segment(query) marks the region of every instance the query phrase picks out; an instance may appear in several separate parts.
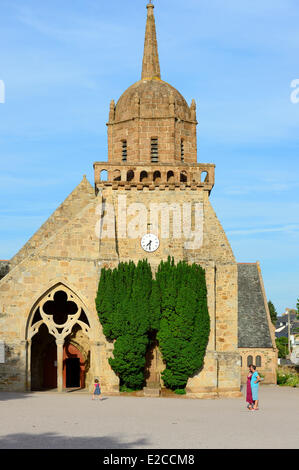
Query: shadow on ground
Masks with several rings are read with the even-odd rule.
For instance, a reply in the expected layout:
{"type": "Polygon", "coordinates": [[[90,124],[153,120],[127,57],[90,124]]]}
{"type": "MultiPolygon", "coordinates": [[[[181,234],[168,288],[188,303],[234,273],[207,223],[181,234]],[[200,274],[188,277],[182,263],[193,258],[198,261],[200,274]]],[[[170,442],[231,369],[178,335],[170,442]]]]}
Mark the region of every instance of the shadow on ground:
{"type": "Polygon", "coordinates": [[[21,399],[28,398],[32,396],[32,393],[28,392],[0,392],[0,402],[3,401],[21,399]]]}
{"type": "Polygon", "coordinates": [[[10,434],[0,438],[0,449],[127,449],[146,448],[149,444],[146,438],[142,438],[129,442],[124,442],[120,436],[83,437],[72,437],[56,434],[58,433],[45,433],[36,435],[27,433],[18,433],[16,434],[10,434]]]}
{"type": "Polygon", "coordinates": [[[0,402],[10,400],[22,399],[32,397],[37,394],[40,395],[45,394],[45,395],[49,394],[54,395],[56,394],[58,396],[62,393],[67,394],[75,392],[75,394],[88,396],[89,394],[91,397],[91,393],[86,392],[84,388],[82,393],[81,389],[67,390],[62,391],[64,392],[59,393],[55,390],[51,389],[53,390],[36,390],[29,392],[1,392],[0,390],[0,402]]]}

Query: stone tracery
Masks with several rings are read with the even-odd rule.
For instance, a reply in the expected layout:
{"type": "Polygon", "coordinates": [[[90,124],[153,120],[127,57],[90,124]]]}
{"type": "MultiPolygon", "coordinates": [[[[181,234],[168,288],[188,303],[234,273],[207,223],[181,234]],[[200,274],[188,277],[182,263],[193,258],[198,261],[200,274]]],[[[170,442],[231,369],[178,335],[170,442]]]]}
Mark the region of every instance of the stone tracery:
{"type": "Polygon", "coordinates": [[[35,307],[28,329],[27,335],[27,339],[30,345],[32,339],[39,331],[41,325],[46,325],[50,334],[55,337],[57,348],[57,387],[60,392],[63,388],[63,349],[66,337],[70,335],[75,325],[79,326],[89,339],[91,330],[87,317],[82,304],[78,298],[74,296],[70,290],[61,284],[60,284],[44,297],[39,302],[35,307]]]}

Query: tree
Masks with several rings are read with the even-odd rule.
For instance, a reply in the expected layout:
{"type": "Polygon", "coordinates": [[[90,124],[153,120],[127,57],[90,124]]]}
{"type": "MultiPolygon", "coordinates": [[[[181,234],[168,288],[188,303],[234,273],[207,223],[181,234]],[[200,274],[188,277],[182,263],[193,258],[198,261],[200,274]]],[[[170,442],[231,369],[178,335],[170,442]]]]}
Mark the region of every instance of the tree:
{"type": "Polygon", "coordinates": [[[207,305],[207,295],[204,270],[198,265],[189,265],[185,262],[179,262],[176,266],[170,257],[167,262],[161,262],[156,277],[160,291],[161,307],[161,317],[157,337],[166,368],[161,374],[166,387],[176,390],[185,388],[188,378],[202,367],[210,330],[210,322],[207,305]]]}
{"type": "Polygon", "coordinates": [[[288,338],[286,337],[279,337],[281,338],[276,338],[276,344],[278,351],[278,357],[281,358],[287,358],[285,357],[289,354],[288,343],[288,338]]]}
{"type": "Polygon", "coordinates": [[[170,257],[167,261],[160,264],[154,281],[150,265],[146,260],[138,262],[137,266],[131,261],[127,263],[121,263],[114,270],[102,268],[96,300],[96,306],[98,314],[105,336],[109,339],[114,341],[113,357],[108,359],[111,367],[120,378],[120,386],[137,390],[143,386],[146,357],[146,353],[150,337],[156,336],[166,367],[162,374],[163,379],[166,386],[178,392],[184,391],[188,378],[202,367],[210,331],[210,322],[207,304],[207,293],[205,277],[205,272],[199,265],[180,262],[176,265],[170,257]]]}
{"type": "Polygon", "coordinates": [[[272,323],[275,325],[277,320],[277,312],[272,302],[271,301],[270,299],[268,302],[268,304],[269,310],[272,323]]]}
{"type": "Polygon", "coordinates": [[[297,318],[299,318],[299,299],[298,297],[296,306],[297,312],[297,318]]]}
{"type": "Polygon", "coordinates": [[[152,288],[152,275],[151,268],[147,261],[138,261],[137,267],[132,261],[128,263],[121,263],[113,270],[102,268],[96,300],[96,306],[100,321],[103,327],[103,331],[107,338],[114,341],[113,357],[108,359],[111,367],[120,378],[120,387],[139,389],[143,386],[146,349],[149,341],[148,334],[150,327],[150,315],[148,307],[152,288]]]}

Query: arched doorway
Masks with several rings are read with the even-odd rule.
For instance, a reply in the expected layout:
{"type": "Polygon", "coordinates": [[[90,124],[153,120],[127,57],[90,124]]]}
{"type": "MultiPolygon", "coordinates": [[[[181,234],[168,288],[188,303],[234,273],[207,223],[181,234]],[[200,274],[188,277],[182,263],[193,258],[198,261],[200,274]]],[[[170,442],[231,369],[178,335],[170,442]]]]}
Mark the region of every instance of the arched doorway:
{"type": "Polygon", "coordinates": [[[63,380],[64,388],[85,388],[85,377],[86,361],[83,355],[80,350],[76,346],[69,342],[66,342],[64,346],[63,359],[63,380]]]}
{"type": "Polygon", "coordinates": [[[86,374],[90,367],[90,324],[83,305],[74,293],[63,285],[58,285],[46,293],[34,307],[31,313],[27,329],[27,340],[29,345],[27,377],[31,385],[28,389],[35,390],[57,388],[60,392],[65,388],[85,388],[86,374]]]}

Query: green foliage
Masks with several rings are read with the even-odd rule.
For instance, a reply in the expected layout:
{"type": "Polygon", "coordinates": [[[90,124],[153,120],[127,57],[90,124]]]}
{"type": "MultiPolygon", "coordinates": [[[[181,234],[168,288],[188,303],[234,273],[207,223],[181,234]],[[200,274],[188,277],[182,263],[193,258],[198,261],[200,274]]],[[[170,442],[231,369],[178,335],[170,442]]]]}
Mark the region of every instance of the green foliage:
{"type": "Polygon", "coordinates": [[[121,381],[121,385],[124,385],[135,390],[142,388],[144,377],[145,357],[148,341],[147,335],[140,335],[140,337],[128,334],[118,337],[114,345],[113,358],[109,358],[109,363],[114,371],[120,376],[121,381]]]}
{"type": "Polygon", "coordinates": [[[121,385],[120,388],[120,392],[122,392],[131,393],[135,391],[135,390],[124,385],[121,385]]]}
{"type": "Polygon", "coordinates": [[[175,390],[174,392],[179,395],[184,395],[186,394],[186,390],[184,389],[175,389],[175,390]]]}
{"type": "Polygon", "coordinates": [[[185,262],[180,262],[175,266],[174,260],[169,258],[167,262],[161,262],[156,277],[160,292],[161,306],[161,312],[160,325],[157,336],[160,348],[166,367],[162,373],[162,377],[166,387],[174,390],[185,388],[188,378],[202,367],[210,330],[210,322],[207,304],[207,295],[204,270],[196,264],[189,265],[185,262]]]}
{"type": "Polygon", "coordinates": [[[113,270],[103,268],[101,273],[96,300],[96,307],[105,336],[114,342],[113,357],[108,360],[112,368],[120,378],[121,389],[139,390],[143,385],[146,352],[149,344],[149,335],[156,334],[166,367],[162,374],[165,385],[178,393],[185,394],[185,388],[188,378],[202,367],[210,330],[210,322],[207,304],[207,294],[204,270],[198,264],[189,265],[185,262],[180,262],[175,266],[174,260],[169,258],[167,262],[161,262],[155,279],[153,281],[151,267],[146,260],[138,262],[137,267],[132,261],[128,263],[120,263],[118,267],[113,270]]]}
{"type": "Polygon", "coordinates": [[[272,323],[275,325],[277,320],[277,312],[272,302],[271,301],[270,299],[268,302],[268,304],[269,310],[272,323]]]}
{"type": "Polygon", "coordinates": [[[288,343],[288,339],[285,337],[279,337],[281,338],[276,338],[276,344],[278,351],[278,357],[281,358],[287,358],[285,357],[289,354],[288,343]]]}
{"type": "Polygon", "coordinates": [[[294,371],[290,370],[282,369],[278,369],[277,372],[277,384],[283,386],[299,387],[299,374],[294,371]]]}
{"type": "Polygon", "coordinates": [[[148,343],[148,331],[150,327],[150,315],[148,307],[152,288],[152,271],[146,260],[138,262],[137,267],[133,262],[125,263],[120,263],[118,267],[113,270],[107,269],[102,269],[96,300],[96,308],[106,337],[111,340],[115,339],[113,357],[108,360],[112,368],[119,376],[121,385],[136,390],[142,387],[144,379],[145,356],[148,343]]]}

